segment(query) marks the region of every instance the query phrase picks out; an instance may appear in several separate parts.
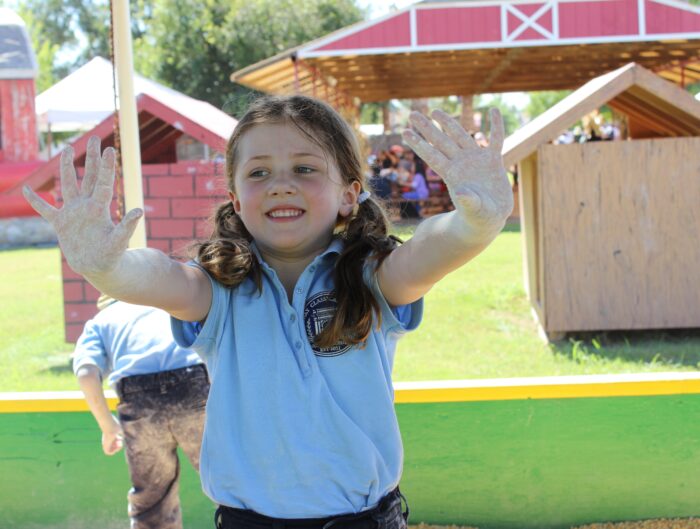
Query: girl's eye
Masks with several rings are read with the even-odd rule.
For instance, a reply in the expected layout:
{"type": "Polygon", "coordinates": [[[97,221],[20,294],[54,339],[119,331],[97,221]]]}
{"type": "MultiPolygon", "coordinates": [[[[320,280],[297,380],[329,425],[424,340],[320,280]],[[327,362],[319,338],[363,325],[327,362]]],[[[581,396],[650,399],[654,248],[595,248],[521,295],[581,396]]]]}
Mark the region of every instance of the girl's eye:
{"type": "Polygon", "coordinates": [[[310,173],[314,172],[314,168],[307,166],[299,166],[297,167],[296,168],[296,172],[304,174],[310,174],[310,173]]]}
{"type": "Polygon", "coordinates": [[[270,172],[265,169],[257,169],[255,170],[250,172],[249,176],[252,178],[258,178],[263,177],[268,175],[269,173],[270,172]]]}

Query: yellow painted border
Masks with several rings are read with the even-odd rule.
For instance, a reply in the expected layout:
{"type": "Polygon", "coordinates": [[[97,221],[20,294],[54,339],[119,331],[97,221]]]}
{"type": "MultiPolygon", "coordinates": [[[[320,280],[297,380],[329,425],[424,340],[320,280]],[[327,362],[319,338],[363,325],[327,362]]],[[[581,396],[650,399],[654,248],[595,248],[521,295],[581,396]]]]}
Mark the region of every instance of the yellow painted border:
{"type": "MultiPolygon", "coordinates": [[[[395,403],[410,403],[466,402],[538,399],[554,399],[695,394],[700,394],[700,373],[689,372],[685,373],[660,373],[636,375],[600,375],[455,381],[395,382],[395,403]]],[[[63,412],[80,412],[89,410],[81,392],[77,391],[54,392],[0,393],[0,413],[63,412]]],[[[115,410],[118,400],[113,391],[105,392],[110,409],[115,410]]]]}
{"type": "MultiPolygon", "coordinates": [[[[74,412],[89,411],[87,404],[81,392],[71,391],[64,391],[60,392],[54,392],[0,393],[0,413],[27,413],[74,412]]],[[[118,399],[114,392],[106,390],[105,394],[109,407],[112,411],[116,410],[118,399]]]]}
{"type": "Polygon", "coordinates": [[[700,394],[700,380],[680,380],[678,381],[657,381],[575,384],[554,384],[519,386],[471,387],[397,389],[395,393],[395,403],[405,403],[454,402],[485,401],[539,399],[557,399],[636,396],[655,396],[681,394],[700,394]]]}

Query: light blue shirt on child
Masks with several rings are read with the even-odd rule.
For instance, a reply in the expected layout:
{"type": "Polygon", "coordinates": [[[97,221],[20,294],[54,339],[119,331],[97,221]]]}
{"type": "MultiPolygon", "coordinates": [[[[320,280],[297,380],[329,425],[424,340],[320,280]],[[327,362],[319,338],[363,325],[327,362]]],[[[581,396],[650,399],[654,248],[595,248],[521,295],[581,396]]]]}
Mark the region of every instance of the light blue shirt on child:
{"type": "Polygon", "coordinates": [[[309,264],[296,284],[291,305],[276,272],[261,260],[262,294],[249,278],[231,290],[212,280],[213,298],[207,319],[197,335],[197,325],[173,319],[173,334],[178,344],[193,348],[205,358],[212,382],[202,448],[200,473],[205,492],[218,504],[245,509],[278,518],[317,518],[369,509],[398,485],[402,470],[403,452],[394,405],[391,375],[397,339],[407,331],[416,328],[422,317],[422,300],[392,310],[379,290],[372,260],[365,265],[365,278],[381,308],[381,327],[374,326],[365,347],[351,347],[342,343],[326,350],[313,346],[310,339],[320,332],[335,312],[334,265],[343,243],[335,241],[309,264]]]}
{"type": "Polygon", "coordinates": [[[124,377],[166,371],[194,365],[203,362],[194,351],[182,348],[173,341],[169,315],[164,311],[150,307],[129,304],[117,301],[105,308],[85,324],[83,332],[77,341],[73,361],[73,369],[76,374],[80,367],[87,365],[95,365],[103,375],[109,373],[108,383],[114,388],[117,381],[124,377]]]}

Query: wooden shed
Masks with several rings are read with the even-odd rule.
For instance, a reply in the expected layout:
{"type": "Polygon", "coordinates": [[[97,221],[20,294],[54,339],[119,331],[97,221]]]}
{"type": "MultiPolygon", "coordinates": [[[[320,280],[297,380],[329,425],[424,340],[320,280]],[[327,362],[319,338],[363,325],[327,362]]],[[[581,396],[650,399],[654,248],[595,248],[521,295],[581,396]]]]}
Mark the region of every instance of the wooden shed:
{"type": "Polygon", "coordinates": [[[539,325],[549,339],[561,338],[565,332],[582,331],[681,328],[700,328],[700,209],[700,103],[687,92],[638,65],[633,63],[594,79],[507,138],[504,147],[505,165],[518,164],[520,179],[520,207],[524,242],[525,286],[539,325]],[[630,140],[557,145],[550,142],[579,119],[605,104],[628,116],[630,140]]]}

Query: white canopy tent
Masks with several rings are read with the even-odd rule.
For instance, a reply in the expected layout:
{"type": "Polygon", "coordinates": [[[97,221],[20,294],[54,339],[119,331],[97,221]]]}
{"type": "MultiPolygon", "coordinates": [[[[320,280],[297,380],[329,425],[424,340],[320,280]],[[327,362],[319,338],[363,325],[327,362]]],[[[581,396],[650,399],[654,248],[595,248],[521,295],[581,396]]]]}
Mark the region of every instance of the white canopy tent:
{"type": "MultiPolygon", "coordinates": [[[[112,71],[112,63],[101,57],[95,57],[80,68],[37,96],[35,103],[38,127],[41,132],[86,131],[91,129],[115,111],[112,71]]],[[[228,137],[231,132],[231,119],[222,119],[223,112],[209,103],[192,98],[140,75],[134,74],[134,91],[136,95],[145,94],[173,108],[177,108],[184,115],[196,122],[204,122],[222,137],[228,137]]]]}

